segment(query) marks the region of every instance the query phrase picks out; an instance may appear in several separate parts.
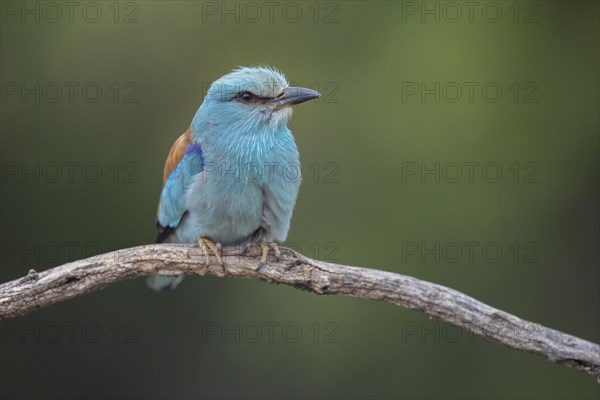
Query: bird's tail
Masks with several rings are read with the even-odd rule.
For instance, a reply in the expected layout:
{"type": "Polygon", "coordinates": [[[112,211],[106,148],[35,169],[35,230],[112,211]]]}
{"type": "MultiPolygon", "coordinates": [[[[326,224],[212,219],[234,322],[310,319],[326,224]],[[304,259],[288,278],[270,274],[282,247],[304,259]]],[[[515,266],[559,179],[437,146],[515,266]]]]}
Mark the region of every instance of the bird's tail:
{"type": "Polygon", "coordinates": [[[153,275],[146,278],[146,280],[148,287],[158,292],[169,292],[173,290],[180,284],[184,277],[183,275],[179,276],[167,276],[153,275]]]}
{"type": "MultiPolygon", "coordinates": [[[[180,284],[183,279],[184,275],[178,276],[170,276],[150,275],[146,280],[148,287],[158,292],[169,292],[173,290],[180,284]]],[[[173,228],[161,226],[157,220],[156,224],[159,232],[156,243],[168,243],[172,241],[169,238],[169,237],[173,230],[173,228]]]]}

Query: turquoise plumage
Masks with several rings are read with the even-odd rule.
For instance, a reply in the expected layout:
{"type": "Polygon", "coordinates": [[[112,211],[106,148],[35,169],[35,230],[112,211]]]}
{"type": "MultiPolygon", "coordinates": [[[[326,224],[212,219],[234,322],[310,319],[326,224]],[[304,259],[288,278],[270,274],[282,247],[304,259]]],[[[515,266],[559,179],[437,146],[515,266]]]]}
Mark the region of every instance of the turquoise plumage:
{"type": "MultiPolygon", "coordinates": [[[[221,264],[220,245],[241,245],[258,244],[262,249],[262,262],[266,262],[270,247],[278,254],[278,246],[273,242],[281,242],[286,239],[301,180],[299,156],[293,136],[287,125],[293,112],[291,106],[320,96],[318,92],[310,89],[289,87],[287,80],[280,72],[266,66],[234,70],[213,83],[192,121],[191,126],[174,144],[165,165],[164,181],[158,213],[159,242],[178,243],[199,243],[208,259],[211,252],[221,264]]],[[[181,281],[181,277],[154,277],[148,279],[149,286],[157,290],[171,290],[181,281]]]]}

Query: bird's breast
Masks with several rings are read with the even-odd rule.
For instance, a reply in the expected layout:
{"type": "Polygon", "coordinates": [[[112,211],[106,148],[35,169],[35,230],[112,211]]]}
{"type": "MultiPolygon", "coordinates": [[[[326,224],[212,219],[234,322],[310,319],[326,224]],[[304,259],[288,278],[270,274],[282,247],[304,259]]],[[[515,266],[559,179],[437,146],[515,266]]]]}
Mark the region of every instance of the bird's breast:
{"type": "Polygon", "coordinates": [[[301,178],[297,149],[292,138],[291,142],[271,146],[263,146],[249,145],[230,148],[229,152],[204,151],[205,159],[203,171],[195,176],[186,194],[186,203],[189,216],[186,223],[189,238],[195,240],[202,236],[206,236],[223,244],[237,244],[244,241],[260,228],[264,221],[264,212],[267,204],[272,208],[277,199],[270,198],[271,194],[289,193],[293,199],[291,207],[293,207],[301,178]]]}

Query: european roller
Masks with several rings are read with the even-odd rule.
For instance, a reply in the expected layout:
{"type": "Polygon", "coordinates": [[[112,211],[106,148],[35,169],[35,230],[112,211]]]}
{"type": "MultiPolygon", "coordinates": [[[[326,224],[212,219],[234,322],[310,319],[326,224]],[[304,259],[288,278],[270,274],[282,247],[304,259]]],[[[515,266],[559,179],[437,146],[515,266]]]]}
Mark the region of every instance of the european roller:
{"type": "MultiPolygon", "coordinates": [[[[261,265],[267,262],[270,250],[278,257],[280,252],[276,242],[282,242],[286,239],[301,180],[298,148],[287,125],[293,113],[291,106],[320,97],[319,92],[310,89],[291,87],[281,72],[267,67],[244,68],[235,70],[213,82],[187,130],[173,144],[164,166],[163,183],[157,215],[158,243],[170,243],[199,244],[209,264],[211,253],[222,266],[221,246],[239,245],[244,247],[257,246],[261,249],[261,265]]],[[[153,276],[148,279],[149,286],[157,291],[173,290],[184,277],[169,277],[153,276]]]]}

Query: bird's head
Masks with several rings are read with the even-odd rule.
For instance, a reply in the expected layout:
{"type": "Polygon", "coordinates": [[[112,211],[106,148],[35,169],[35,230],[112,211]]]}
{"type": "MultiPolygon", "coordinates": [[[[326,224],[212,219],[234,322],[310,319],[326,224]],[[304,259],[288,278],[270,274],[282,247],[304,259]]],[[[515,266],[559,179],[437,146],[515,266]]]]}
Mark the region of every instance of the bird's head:
{"type": "Polygon", "coordinates": [[[285,127],[293,112],[291,106],[320,97],[319,93],[311,89],[295,87],[289,87],[287,80],[282,73],[272,68],[264,67],[242,67],[220,78],[211,85],[196,115],[192,124],[194,131],[205,131],[209,128],[220,128],[239,133],[251,134],[252,132],[277,131],[281,126],[285,127]]]}

